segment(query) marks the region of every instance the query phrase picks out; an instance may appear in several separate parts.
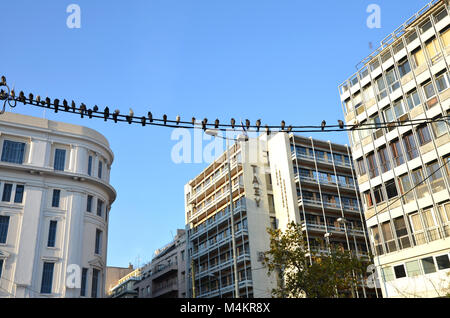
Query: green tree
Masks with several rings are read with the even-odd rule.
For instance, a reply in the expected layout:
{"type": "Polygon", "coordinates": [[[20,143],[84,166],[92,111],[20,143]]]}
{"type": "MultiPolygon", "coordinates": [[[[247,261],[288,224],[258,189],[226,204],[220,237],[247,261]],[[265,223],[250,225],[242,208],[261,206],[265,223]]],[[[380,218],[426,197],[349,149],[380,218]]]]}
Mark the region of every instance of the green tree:
{"type": "Polygon", "coordinates": [[[297,298],[301,297],[316,298],[347,297],[351,296],[355,297],[355,288],[362,283],[361,279],[365,273],[368,263],[361,260],[339,246],[328,245],[328,253],[318,253],[312,250],[308,250],[308,246],[300,225],[292,222],[283,233],[280,229],[268,229],[270,236],[270,250],[266,252],[263,263],[268,269],[268,274],[277,273],[279,282],[278,287],[272,290],[273,297],[292,297],[297,298]]]}

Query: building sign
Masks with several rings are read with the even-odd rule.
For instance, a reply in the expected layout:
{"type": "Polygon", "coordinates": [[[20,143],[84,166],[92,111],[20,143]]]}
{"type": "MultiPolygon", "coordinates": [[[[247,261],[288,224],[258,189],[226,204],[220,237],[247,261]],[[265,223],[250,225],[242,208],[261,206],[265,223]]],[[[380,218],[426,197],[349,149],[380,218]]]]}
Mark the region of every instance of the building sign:
{"type": "Polygon", "coordinates": [[[255,200],[257,208],[258,207],[260,207],[261,196],[260,187],[260,183],[257,176],[258,174],[256,165],[252,165],[253,173],[253,182],[252,180],[253,185],[255,200]]]}

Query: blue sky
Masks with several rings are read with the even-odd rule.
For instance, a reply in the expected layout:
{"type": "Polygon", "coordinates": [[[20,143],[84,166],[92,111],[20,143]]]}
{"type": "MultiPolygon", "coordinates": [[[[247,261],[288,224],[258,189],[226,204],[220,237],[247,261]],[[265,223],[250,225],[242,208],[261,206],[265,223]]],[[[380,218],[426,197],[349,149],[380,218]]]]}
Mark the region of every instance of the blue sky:
{"type": "MultiPolygon", "coordinates": [[[[53,1],[14,0],[2,2],[0,71],[16,89],[53,98],[72,100],[91,106],[118,108],[124,113],[132,106],[136,115],[146,114],[149,109],[158,118],[165,113],[173,120],[178,113],[184,119],[207,117],[211,122],[216,118],[228,123],[230,118],[262,119],[263,123],[278,125],[282,119],[293,125],[319,125],[323,119],[334,124],[343,117],[338,94],[338,85],[355,72],[355,65],[371,52],[369,42],[376,48],[381,40],[427,3],[423,0],[348,0],[344,1],[256,0],[173,0],[109,1],[91,0],[53,1]],[[373,2],[381,7],[381,29],[368,29],[366,7],[373,2]],[[73,2],[81,7],[81,29],[68,29],[66,8],[73,2]]],[[[88,126],[107,136],[115,155],[110,181],[119,194],[110,214],[108,253],[108,266],[127,266],[129,262],[136,263],[138,255],[141,263],[151,260],[154,250],[168,243],[178,228],[184,228],[184,184],[203,169],[207,164],[174,164],[171,159],[171,151],[176,142],[170,139],[171,129],[122,125],[80,118],[72,115],[47,113],[46,118],[88,126]]],[[[341,143],[349,143],[345,133],[315,134],[315,138],[341,143]]],[[[18,105],[14,112],[43,117],[42,111],[18,105]]]]}

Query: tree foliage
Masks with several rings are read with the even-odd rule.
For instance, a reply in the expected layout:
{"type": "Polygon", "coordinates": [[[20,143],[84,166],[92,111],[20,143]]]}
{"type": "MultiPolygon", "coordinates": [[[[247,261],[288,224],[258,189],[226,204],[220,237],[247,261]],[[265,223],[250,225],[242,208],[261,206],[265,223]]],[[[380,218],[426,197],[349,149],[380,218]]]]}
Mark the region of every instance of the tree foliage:
{"type": "Polygon", "coordinates": [[[292,297],[325,298],[355,296],[355,287],[361,285],[367,264],[341,247],[330,245],[327,253],[319,253],[309,249],[300,226],[292,221],[284,232],[278,229],[269,229],[270,239],[270,250],[266,252],[263,263],[268,269],[268,274],[277,273],[279,280],[278,287],[272,291],[273,297],[292,297]]]}

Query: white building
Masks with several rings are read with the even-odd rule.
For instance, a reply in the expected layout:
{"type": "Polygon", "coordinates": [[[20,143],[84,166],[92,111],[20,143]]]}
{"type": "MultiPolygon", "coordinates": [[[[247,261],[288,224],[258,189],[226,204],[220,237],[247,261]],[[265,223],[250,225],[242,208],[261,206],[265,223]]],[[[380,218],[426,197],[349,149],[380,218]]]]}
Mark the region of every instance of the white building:
{"type": "Polygon", "coordinates": [[[0,297],[104,297],[104,292],[108,227],[108,213],[117,193],[109,183],[110,166],[113,160],[113,154],[106,139],[99,133],[89,128],[33,117],[10,113],[6,113],[0,116],[0,297]],[[81,289],[76,287],[76,282],[81,282],[81,289]]]}
{"type": "Polygon", "coordinates": [[[359,64],[361,68],[340,86],[340,95],[347,124],[356,127],[350,134],[352,152],[358,176],[359,187],[364,203],[364,210],[376,263],[378,267],[384,297],[434,297],[443,296],[450,291],[450,180],[449,176],[450,140],[448,119],[442,117],[450,115],[450,21],[448,1],[433,0],[382,41],[382,46],[359,64]],[[365,124],[372,124],[371,129],[363,129],[365,124]]]}

